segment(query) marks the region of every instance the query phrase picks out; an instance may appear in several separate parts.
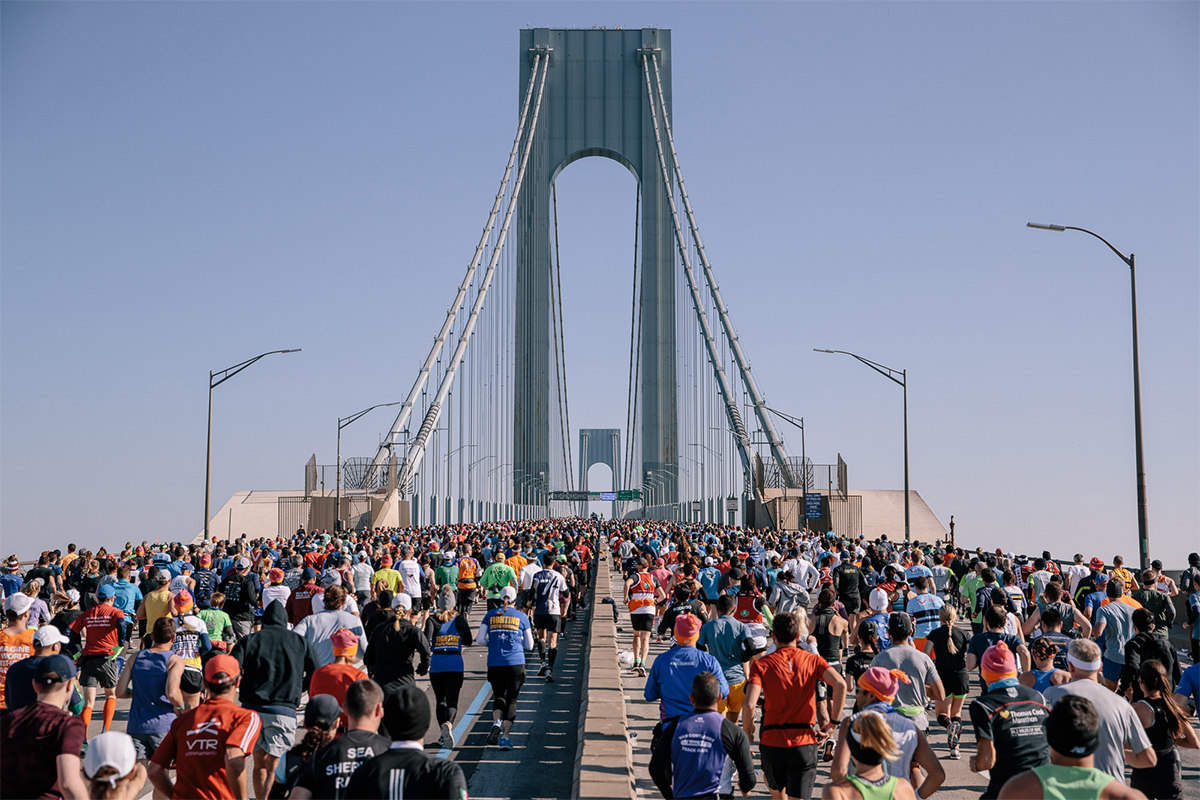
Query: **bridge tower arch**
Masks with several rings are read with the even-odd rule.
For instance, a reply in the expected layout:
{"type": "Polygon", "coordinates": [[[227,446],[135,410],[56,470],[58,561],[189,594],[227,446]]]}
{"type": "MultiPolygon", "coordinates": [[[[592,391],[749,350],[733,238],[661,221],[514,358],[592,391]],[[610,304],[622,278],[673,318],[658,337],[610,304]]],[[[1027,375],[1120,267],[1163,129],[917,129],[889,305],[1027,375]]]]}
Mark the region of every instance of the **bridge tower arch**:
{"type": "MultiPolygon", "coordinates": [[[[671,64],[670,31],[657,29],[534,29],[520,31],[520,74],[518,107],[534,74],[532,52],[549,50],[540,123],[534,132],[529,169],[517,208],[515,235],[516,282],[513,475],[515,484],[549,474],[552,404],[550,380],[551,191],[554,179],[568,164],[585,157],[608,157],[627,167],[640,187],[641,334],[640,427],[642,462],[639,475],[656,483],[662,503],[677,503],[679,447],[676,354],[675,240],[668,194],[661,175],[651,107],[639,51],[655,48],[661,72],[663,103],[671,115],[671,64]]],[[[622,479],[614,469],[614,484],[622,479]]]]}

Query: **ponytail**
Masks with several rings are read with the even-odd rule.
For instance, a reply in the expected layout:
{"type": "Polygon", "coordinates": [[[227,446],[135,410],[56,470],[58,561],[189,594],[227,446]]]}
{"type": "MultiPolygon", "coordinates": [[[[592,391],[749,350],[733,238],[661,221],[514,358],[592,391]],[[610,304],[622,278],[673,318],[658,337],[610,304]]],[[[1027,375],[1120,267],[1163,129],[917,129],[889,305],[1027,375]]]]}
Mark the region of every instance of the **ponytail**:
{"type": "Polygon", "coordinates": [[[939,617],[944,626],[948,629],[947,642],[947,650],[952,655],[957,654],[958,650],[953,638],[954,626],[958,616],[958,611],[952,604],[947,604],[942,606],[939,612],[939,617]]]}

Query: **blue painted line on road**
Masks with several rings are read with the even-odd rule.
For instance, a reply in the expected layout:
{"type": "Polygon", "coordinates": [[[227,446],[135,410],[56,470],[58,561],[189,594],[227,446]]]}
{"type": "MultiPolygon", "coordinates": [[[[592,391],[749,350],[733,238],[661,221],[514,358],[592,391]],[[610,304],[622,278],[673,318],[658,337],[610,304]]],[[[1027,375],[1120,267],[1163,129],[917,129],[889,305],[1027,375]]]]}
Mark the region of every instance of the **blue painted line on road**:
{"type": "MultiPolygon", "coordinates": [[[[491,693],[490,683],[485,682],[453,730],[456,744],[461,742],[466,733],[470,728],[476,715],[491,693]]],[[[446,759],[453,750],[443,747],[437,752],[437,757],[446,759]]]]}

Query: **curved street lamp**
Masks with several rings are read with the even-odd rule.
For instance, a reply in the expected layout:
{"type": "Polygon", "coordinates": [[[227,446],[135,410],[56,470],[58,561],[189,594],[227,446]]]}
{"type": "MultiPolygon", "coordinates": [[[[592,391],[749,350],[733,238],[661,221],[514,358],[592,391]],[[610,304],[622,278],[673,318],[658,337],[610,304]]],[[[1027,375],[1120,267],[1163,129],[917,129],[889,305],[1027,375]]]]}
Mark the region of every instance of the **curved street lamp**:
{"type": "Polygon", "coordinates": [[[399,405],[401,401],[377,404],[347,417],[338,419],[337,443],[336,454],[337,459],[336,478],[336,515],[337,527],[341,529],[341,506],[340,501],[341,495],[340,491],[342,482],[342,463],[340,457],[340,438],[341,430],[376,408],[399,405]]]}
{"type": "Polygon", "coordinates": [[[1097,233],[1080,227],[1028,222],[1027,227],[1058,232],[1069,230],[1079,231],[1090,235],[1104,243],[1129,267],[1131,284],[1133,371],[1136,479],[1137,483],[1137,508],[1140,562],[1141,569],[1147,569],[1150,565],[1146,487],[1143,447],[1137,314],[1135,257],[1133,253],[1126,256],[1109,242],[1097,233]]]}
{"type": "Polygon", "coordinates": [[[907,545],[910,541],[910,510],[909,487],[909,458],[907,412],[907,381],[906,370],[896,370],[847,351],[820,349],[814,349],[815,352],[849,355],[901,386],[903,390],[904,424],[904,500],[905,522],[905,540],[907,545]]]}
{"type": "Polygon", "coordinates": [[[212,401],[212,390],[264,357],[274,354],[281,354],[301,352],[302,348],[271,351],[267,352],[223,370],[215,372],[210,371],[210,376],[206,465],[206,484],[204,514],[204,536],[207,541],[209,531],[211,460],[212,401]],[[214,380],[217,375],[222,375],[219,379],[214,380]]]}

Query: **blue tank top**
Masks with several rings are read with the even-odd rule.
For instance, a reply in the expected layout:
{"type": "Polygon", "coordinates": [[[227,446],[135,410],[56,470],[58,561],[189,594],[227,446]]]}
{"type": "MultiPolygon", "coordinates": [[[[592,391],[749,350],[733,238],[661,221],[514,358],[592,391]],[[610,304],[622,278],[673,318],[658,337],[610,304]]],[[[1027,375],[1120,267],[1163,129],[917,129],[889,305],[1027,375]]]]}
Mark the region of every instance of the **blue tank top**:
{"type": "Polygon", "coordinates": [[[457,628],[457,616],[441,624],[436,631],[432,644],[432,654],[429,671],[433,673],[450,672],[464,672],[464,665],[462,654],[462,636],[457,628]]]}
{"type": "Polygon", "coordinates": [[[1051,685],[1051,678],[1056,669],[1052,668],[1048,670],[1039,670],[1035,668],[1032,671],[1035,676],[1035,681],[1032,688],[1037,691],[1044,693],[1051,685]]]}
{"type": "Polygon", "coordinates": [[[168,731],[176,716],[170,702],[165,695],[168,662],[173,655],[173,651],[159,652],[151,650],[144,650],[138,653],[131,672],[132,701],[126,731],[131,734],[162,734],[168,731]]]}

